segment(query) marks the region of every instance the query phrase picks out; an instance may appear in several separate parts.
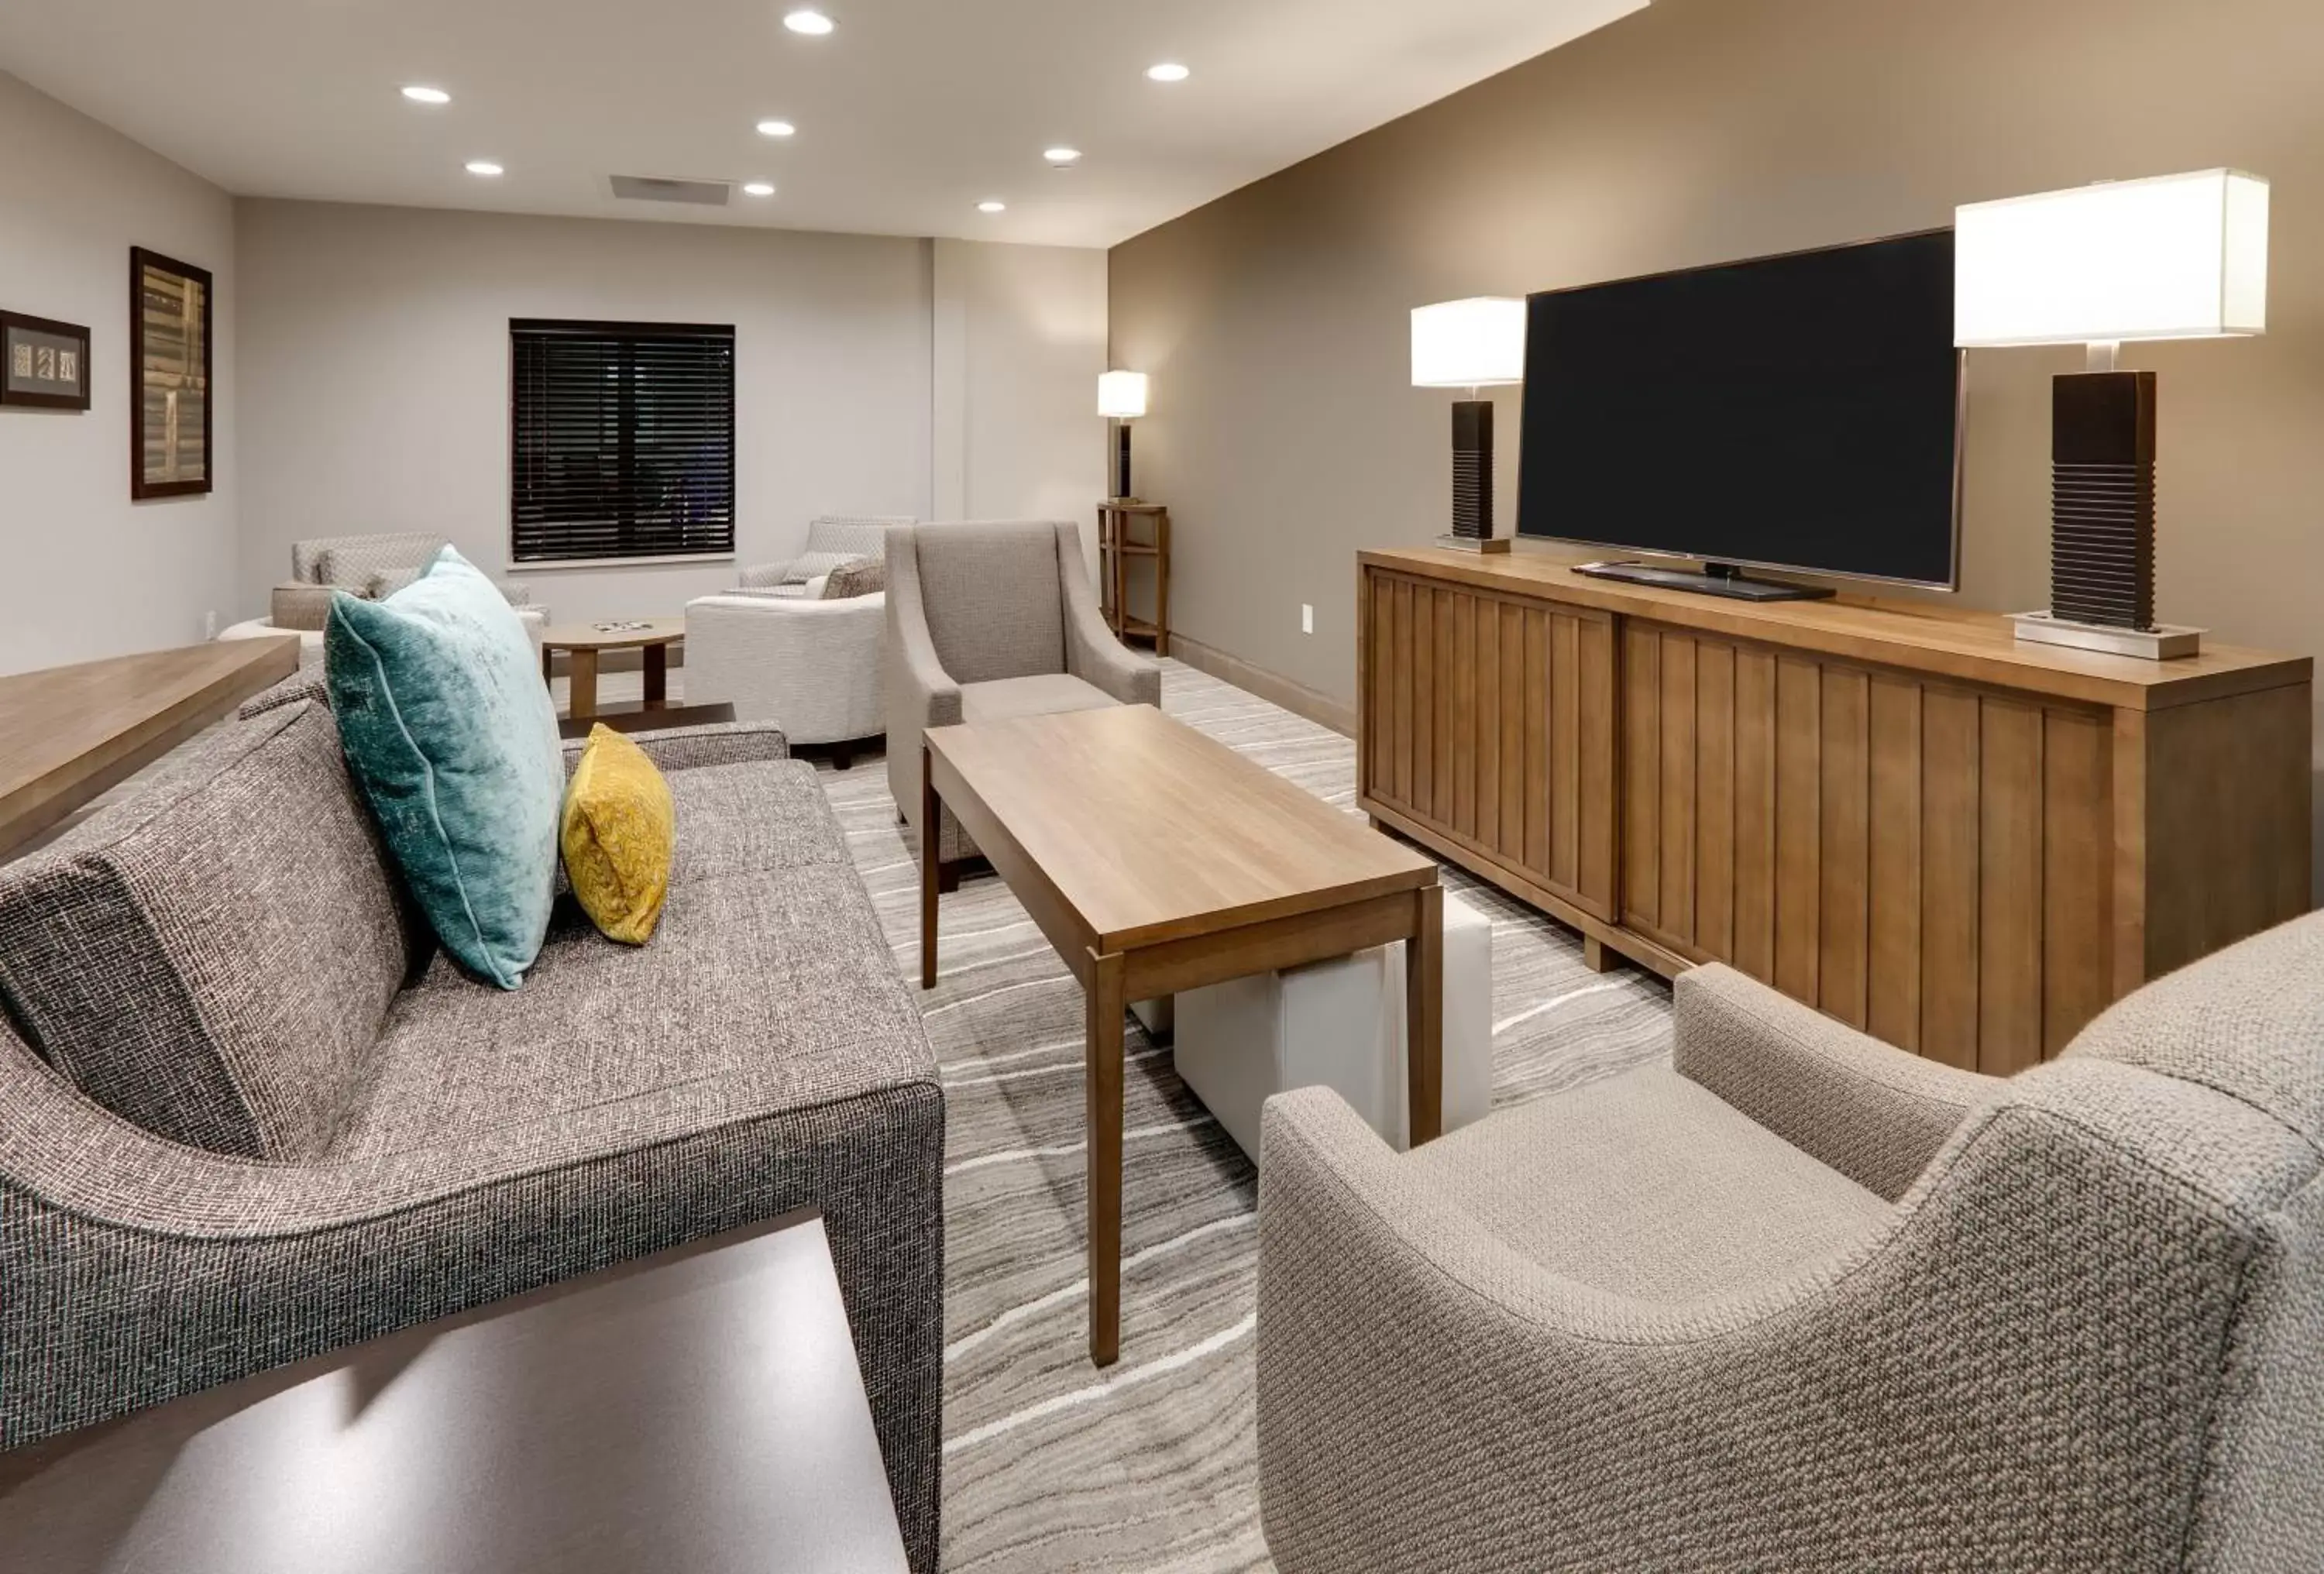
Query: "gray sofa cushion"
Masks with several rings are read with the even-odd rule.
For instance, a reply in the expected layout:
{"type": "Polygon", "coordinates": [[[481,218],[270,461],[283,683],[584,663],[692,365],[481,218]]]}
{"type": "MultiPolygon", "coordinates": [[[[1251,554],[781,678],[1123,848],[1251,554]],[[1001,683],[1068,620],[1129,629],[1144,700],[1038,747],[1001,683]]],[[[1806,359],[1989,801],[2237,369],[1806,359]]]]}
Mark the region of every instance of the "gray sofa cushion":
{"type": "Polygon", "coordinates": [[[1604,1292],[1651,1301],[1689,1302],[1778,1277],[1785,1267],[1870,1238],[1894,1216],[1883,1199],[1775,1136],[1666,1065],[1656,1064],[1495,1115],[1414,1151],[1400,1160],[1510,1247],[1553,1271],[1604,1292]]]}
{"type": "Polygon", "coordinates": [[[978,522],[917,531],[918,575],[927,627],[942,668],[954,683],[962,685],[1066,671],[1057,528],[1054,523],[978,522]]]}
{"type": "Polygon", "coordinates": [[[364,586],[374,574],[386,570],[421,567],[431,562],[448,542],[443,536],[424,532],[403,532],[321,538],[293,542],[293,578],[311,583],[351,586],[364,586]]]}
{"type": "Polygon", "coordinates": [[[95,1100],[161,1137],[222,1154],[268,1159],[312,1157],[331,1143],[389,1006],[421,947],[369,820],[350,784],[327,710],[296,703],[231,724],[180,751],[150,788],[94,816],[46,850],[0,869],[0,990],[35,1048],[95,1100]]]}

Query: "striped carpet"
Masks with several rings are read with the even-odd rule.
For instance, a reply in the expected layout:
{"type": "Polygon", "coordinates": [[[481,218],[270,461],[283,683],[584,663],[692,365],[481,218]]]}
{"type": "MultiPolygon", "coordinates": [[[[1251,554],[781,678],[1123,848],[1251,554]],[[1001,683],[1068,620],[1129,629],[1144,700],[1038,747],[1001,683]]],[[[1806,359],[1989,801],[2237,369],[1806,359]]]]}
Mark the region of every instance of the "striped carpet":
{"type": "MultiPolygon", "coordinates": [[[[945,1563],[947,1571],[1236,1570],[1268,1568],[1258,1518],[1253,1404],[1255,1171],[1133,1023],[1127,1029],[1122,1359],[1101,1376],[1085,1357],[1081,991],[1003,884],[972,879],[941,904],[943,968],[939,987],[921,999],[948,1097],[945,1563]]],[[[1668,990],[1638,973],[1590,974],[1572,934],[1455,870],[1448,885],[1494,919],[1495,1100],[1504,1105],[1622,1070],[1668,1050],[1668,990]]],[[[1350,741],[1179,663],[1166,662],[1165,710],[1333,803],[1352,806],[1354,757],[1350,741]]],[[[917,979],[918,868],[877,759],[822,777],[902,968],[917,979]]]]}

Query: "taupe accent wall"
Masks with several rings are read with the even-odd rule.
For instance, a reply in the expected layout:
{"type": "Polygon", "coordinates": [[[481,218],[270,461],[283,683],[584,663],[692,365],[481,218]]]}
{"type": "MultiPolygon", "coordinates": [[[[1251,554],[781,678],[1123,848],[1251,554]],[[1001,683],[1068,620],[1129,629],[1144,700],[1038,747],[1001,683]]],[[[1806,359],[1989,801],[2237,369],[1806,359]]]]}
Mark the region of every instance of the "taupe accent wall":
{"type": "MultiPolygon", "coordinates": [[[[2270,334],[2264,339],[2129,347],[2124,364],[2162,373],[2160,615],[2237,642],[2311,653],[2324,647],[2324,4],[2294,0],[1656,0],[1650,9],[1124,244],[1111,253],[1111,361],[1153,375],[1153,414],[1137,428],[1139,492],[1172,506],[1176,539],[1173,621],[1194,640],[1345,702],[1353,699],[1355,552],[1369,545],[1425,543],[1449,520],[1449,395],[1408,388],[1408,308],[1463,295],[1515,294],[1949,224],[1955,204],[2089,182],[2230,164],[2274,182],[2270,334]],[[1315,605],[1315,633],[1300,634],[1300,603],[1315,605]]],[[[1995,611],[2035,608],[2046,598],[2048,379],[2080,364],[2080,350],[1979,351],[1971,357],[1962,602],[1995,611]]],[[[1515,524],[1518,390],[1500,391],[1502,530],[1515,524]]]]}

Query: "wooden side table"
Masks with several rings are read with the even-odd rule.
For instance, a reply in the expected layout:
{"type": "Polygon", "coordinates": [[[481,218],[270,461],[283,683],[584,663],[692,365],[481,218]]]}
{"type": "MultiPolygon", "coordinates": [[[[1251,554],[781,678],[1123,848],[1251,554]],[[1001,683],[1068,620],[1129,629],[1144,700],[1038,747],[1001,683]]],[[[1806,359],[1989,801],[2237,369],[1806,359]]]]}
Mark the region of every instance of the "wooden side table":
{"type": "Polygon", "coordinates": [[[1171,531],[1169,511],[1165,505],[1132,501],[1118,501],[1100,503],[1101,597],[1107,622],[1119,638],[1152,640],[1157,656],[1168,655],[1171,531]],[[1132,615],[1127,610],[1130,562],[1135,558],[1150,559],[1154,566],[1154,617],[1150,621],[1132,615]],[[1150,531],[1144,540],[1138,539],[1132,522],[1143,519],[1150,521],[1150,531]]]}
{"type": "Polygon", "coordinates": [[[570,720],[586,720],[597,716],[597,681],[601,652],[638,648],[643,654],[643,710],[659,711],[667,705],[668,649],[684,640],[686,621],[680,617],[632,620],[639,627],[578,625],[555,627],[545,631],[540,640],[544,681],[550,679],[555,652],[560,649],[568,652],[569,695],[567,711],[570,720]]]}

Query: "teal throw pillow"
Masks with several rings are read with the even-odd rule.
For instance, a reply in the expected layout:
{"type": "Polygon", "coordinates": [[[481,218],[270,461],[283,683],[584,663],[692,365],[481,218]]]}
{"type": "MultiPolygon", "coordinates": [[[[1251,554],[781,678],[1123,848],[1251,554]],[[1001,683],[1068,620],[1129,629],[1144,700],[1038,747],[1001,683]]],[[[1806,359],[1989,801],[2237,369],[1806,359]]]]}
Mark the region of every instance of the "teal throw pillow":
{"type": "Polygon", "coordinates": [[[505,989],[515,990],[540,951],[553,901],[565,775],[556,713],[525,627],[493,582],[447,547],[421,578],[378,603],[341,593],[332,602],[325,629],[327,687],[347,759],[410,890],[447,951],[473,972],[505,989]]]}

